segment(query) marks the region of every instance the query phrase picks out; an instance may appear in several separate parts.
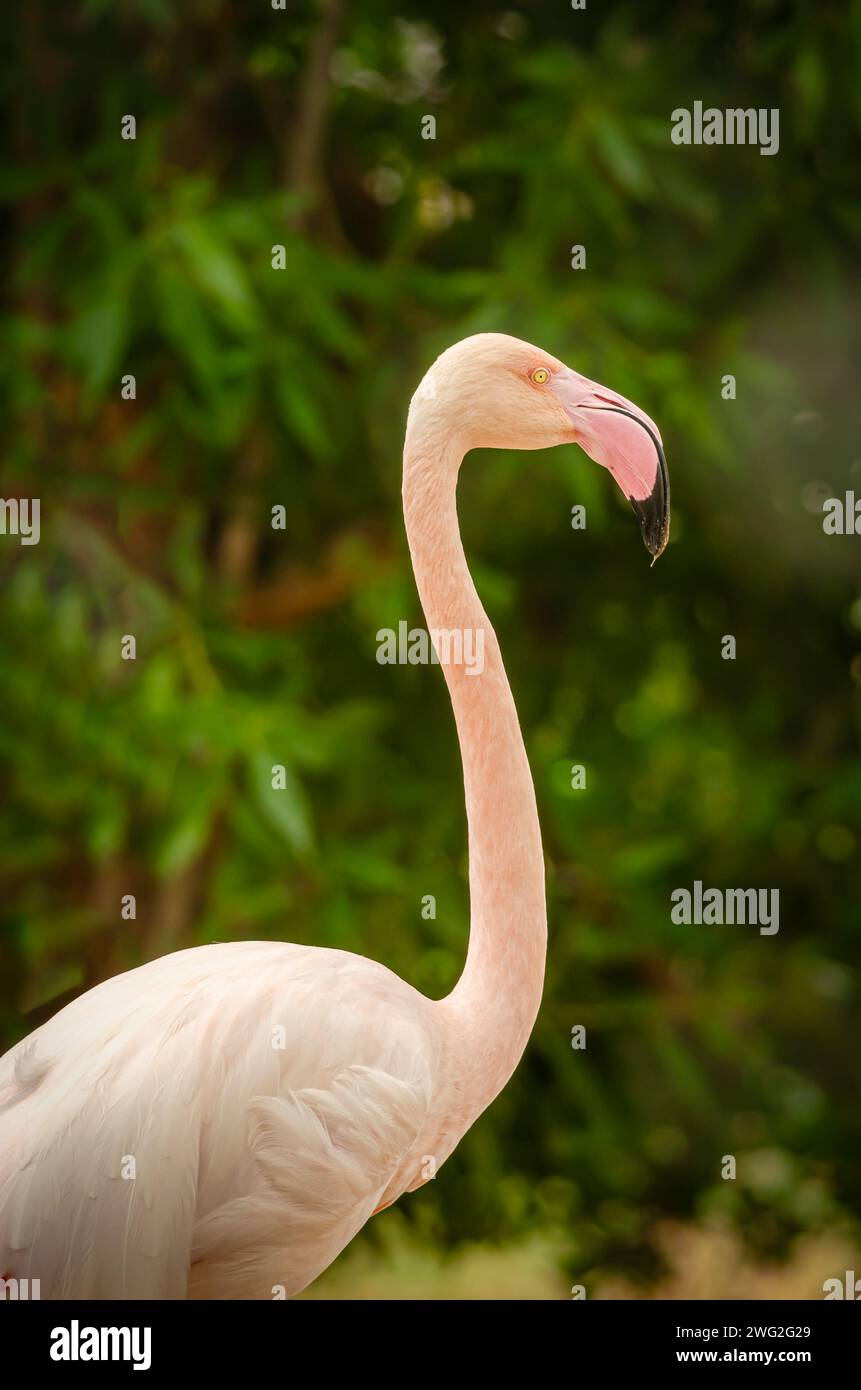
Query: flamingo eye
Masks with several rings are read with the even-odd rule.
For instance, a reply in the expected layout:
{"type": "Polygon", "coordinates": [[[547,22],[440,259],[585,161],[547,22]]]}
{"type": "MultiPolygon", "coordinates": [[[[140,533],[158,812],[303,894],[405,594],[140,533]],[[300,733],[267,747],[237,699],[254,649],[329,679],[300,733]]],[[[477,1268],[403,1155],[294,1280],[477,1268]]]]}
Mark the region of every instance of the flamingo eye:
{"type": "Polygon", "coordinates": [[[543,385],[548,381],[550,373],[546,368],[540,367],[533,370],[530,374],[530,378],[532,382],[538,385],[543,385]]]}

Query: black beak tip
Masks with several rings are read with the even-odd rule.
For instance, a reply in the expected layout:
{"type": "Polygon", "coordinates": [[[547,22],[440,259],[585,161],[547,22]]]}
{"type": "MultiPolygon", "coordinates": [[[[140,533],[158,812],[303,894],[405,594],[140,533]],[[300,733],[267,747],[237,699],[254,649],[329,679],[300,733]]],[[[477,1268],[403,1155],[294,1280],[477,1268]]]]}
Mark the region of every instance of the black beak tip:
{"type": "Polygon", "coordinates": [[[668,542],[670,526],[670,499],[668,474],[663,450],[658,448],[659,465],[654,486],[650,496],[641,500],[631,499],[632,506],[639,520],[644,543],[652,558],[652,566],[663,552],[668,542]]]}

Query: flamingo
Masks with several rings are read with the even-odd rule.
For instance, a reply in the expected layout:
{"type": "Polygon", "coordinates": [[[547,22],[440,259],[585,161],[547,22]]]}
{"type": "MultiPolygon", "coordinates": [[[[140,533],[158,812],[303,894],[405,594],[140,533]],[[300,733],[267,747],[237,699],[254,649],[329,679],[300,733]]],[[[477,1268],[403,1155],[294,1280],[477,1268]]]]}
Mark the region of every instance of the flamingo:
{"type": "Polygon", "coordinates": [[[214,944],[179,951],[107,980],[73,1001],[0,1059],[0,1274],[39,1280],[42,1298],[265,1299],[294,1296],[321,1274],[373,1215],[434,1176],[464,1134],[512,1077],[540,1008],[546,953],[544,865],[534,789],[519,723],[496,638],[470,577],[456,521],[456,486],[463,455],[476,448],[533,449],[574,442],[612,474],[638,514],[645,543],[654,560],[667,544],[670,493],[661,438],[653,421],[630,401],[571,370],[549,353],[505,334],[471,336],[444,351],[426,374],[409,407],[403,461],[403,509],[414,575],[429,630],[483,630],[485,661],[480,675],[451,659],[442,662],[461,749],[468,828],[471,919],[465,968],[449,996],[431,1001],[373,959],[338,950],[262,941],[214,944]]]}

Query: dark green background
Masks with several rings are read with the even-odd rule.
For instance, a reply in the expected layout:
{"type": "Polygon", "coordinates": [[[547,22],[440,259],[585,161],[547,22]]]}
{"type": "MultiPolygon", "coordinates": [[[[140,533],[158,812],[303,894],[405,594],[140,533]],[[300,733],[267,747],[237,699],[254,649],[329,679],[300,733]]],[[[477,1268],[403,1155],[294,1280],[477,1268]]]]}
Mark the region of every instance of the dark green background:
{"type": "Polygon", "coordinates": [[[791,1270],[782,1292],[814,1292],[854,1245],[859,1204],[858,889],[861,538],[822,534],[821,497],[861,486],[857,396],[861,6],[854,4],[597,4],[314,3],[92,2],[29,6],[8,51],[2,88],[13,131],[0,177],[12,270],[3,334],[5,453],[0,495],[42,498],[43,541],[33,549],[0,537],[1,1027],[9,1043],[96,980],[174,948],[221,939],[286,938],[376,956],[432,996],[452,987],[464,957],[468,918],[462,781],[452,719],[440,671],[376,664],[376,629],[420,620],[400,518],[400,453],[407,400],[438,350],[478,329],[514,332],[641,404],[662,427],[674,493],[672,543],[651,572],[632,516],[605,474],[575,449],[469,457],[460,502],[467,553],[505,654],[533,768],[548,862],[550,946],[546,999],[521,1069],[433,1183],[370,1226],[343,1292],[374,1290],[375,1269],[447,1268],[485,1248],[500,1251],[465,1290],[564,1296],[569,1283],[654,1292],[690,1243],[715,1270],[710,1292],[738,1288],[742,1268],[791,1270]],[[670,112],[693,105],[780,107],[780,152],[670,144],[670,112]],[[780,889],[781,931],[671,925],[668,895],[692,884],[780,889]],[[268,790],[272,763],[291,769],[287,793],[268,790]],[[121,634],[137,635],[137,663],[119,661],[121,634]],[[571,763],[587,765],[587,790],[570,791],[571,763]],[[287,506],[287,533],[270,530],[269,508],[287,506]],[[137,921],[120,921],[119,900],[137,894],[137,921]],[[587,531],[570,530],[570,507],[587,505],[587,531]],[[124,372],[136,374],[137,400],[120,400],[124,372]],[[589,1028],[585,1053],[568,1044],[576,1023],[589,1028]],[[124,114],[137,116],[137,141],[120,140],[124,114]],[[719,1177],[725,1153],[738,1157],[736,1182],[719,1177]],[[576,243],[587,247],[587,270],[569,268],[576,243]],[[286,245],[286,271],[270,269],[275,243],[286,245]],[[421,919],[423,895],[437,897],[437,920],[421,919]],[[737,660],[719,656],[726,633],[737,637],[737,660]],[[437,140],[420,138],[424,115],[436,116],[437,140]],[[720,397],[725,374],[737,377],[737,400],[720,397]]]}

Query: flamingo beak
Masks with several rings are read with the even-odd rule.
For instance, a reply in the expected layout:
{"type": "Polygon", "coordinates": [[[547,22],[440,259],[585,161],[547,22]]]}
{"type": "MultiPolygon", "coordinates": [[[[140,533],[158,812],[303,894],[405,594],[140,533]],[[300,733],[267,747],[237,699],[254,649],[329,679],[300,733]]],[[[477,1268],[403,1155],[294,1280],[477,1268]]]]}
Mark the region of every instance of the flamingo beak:
{"type": "Polygon", "coordinates": [[[576,441],[591,458],[609,470],[630,502],[639,520],[643,539],[654,563],[667,544],[670,522],[670,490],[666,461],[660,434],[654,422],[632,402],[566,367],[552,374],[549,385],[571,421],[576,441]]]}

